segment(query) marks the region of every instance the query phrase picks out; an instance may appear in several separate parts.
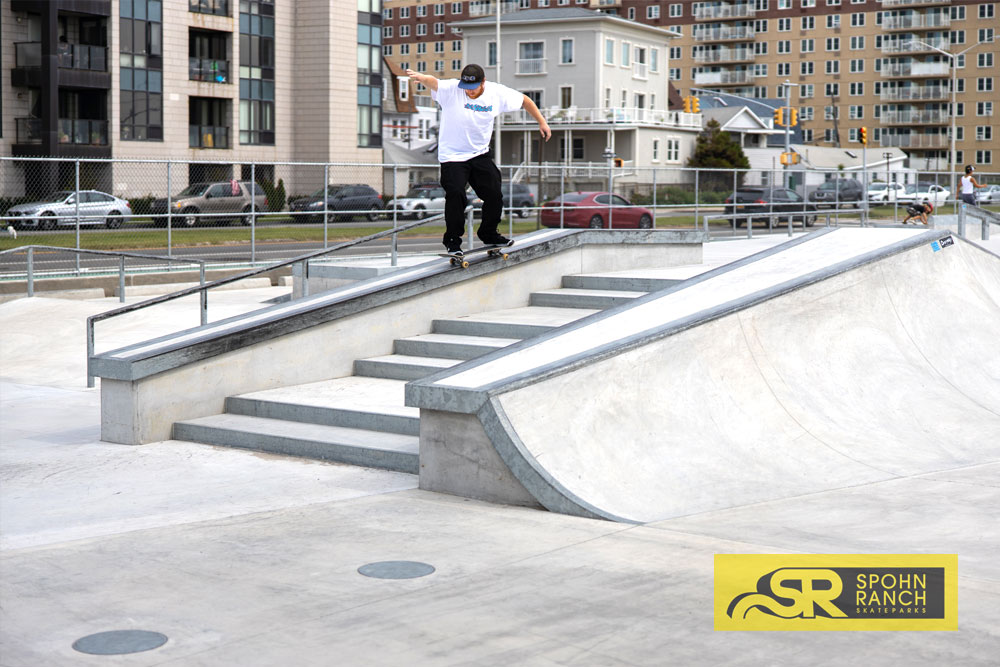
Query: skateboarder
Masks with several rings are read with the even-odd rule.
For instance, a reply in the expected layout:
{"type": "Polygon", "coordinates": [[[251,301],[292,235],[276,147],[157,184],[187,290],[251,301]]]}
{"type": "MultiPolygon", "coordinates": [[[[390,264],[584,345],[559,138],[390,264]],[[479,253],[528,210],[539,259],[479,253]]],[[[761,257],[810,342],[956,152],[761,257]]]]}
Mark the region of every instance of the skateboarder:
{"type": "Polygon", "coordinates": [[[959,184],[961,201],[971,205],[976,205],[975,189],[988,187],[978,183],[973,175],[975,169],[972,165],[965,166],[965,176],[961,177],[959,184]]]}
{"type": "Polygon", "coordinates": [[[919,217],[924,225],[928,225],[928,214],[932,213],[934,208],[930,202],[924,203],[915,203],[911,206],[907,208],[908,216],[902,220],[902,224],[907,224],[909,220],[919,217]]]}
{"type": "Polygon", "coordinates": [[[551,136],[551,130],[535,103],[527,96],[499,83],[485,81],[485,72],[479,65],[469,64],[462,71],[460,79],[439,80],[433,76],[406,69],[408,76],[430,89],[432,98],[438,102],[442,109],[438,142],[438,158],[441,165],[440,181],[446,195],[445,208],[446,231],[442,240],[449,253],[461,253],[465,209],[467,204],[466,188],[469,184],[483,201],[482,219],[476,234],[483,243],[493,245],[508,245],[512,242],[498,232],[502,208],[501,174],[490,154],[494,119],[498,114],[523,108],[538,122],[541,135],[546,142],[551,136]]]}

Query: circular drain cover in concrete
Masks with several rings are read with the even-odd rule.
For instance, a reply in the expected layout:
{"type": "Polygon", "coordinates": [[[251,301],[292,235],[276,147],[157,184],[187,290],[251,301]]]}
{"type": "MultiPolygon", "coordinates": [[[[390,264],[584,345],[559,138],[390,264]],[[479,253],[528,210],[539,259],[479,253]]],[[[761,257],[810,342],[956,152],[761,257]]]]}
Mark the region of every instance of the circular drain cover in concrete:
{"type": "Polygon", "coordinates": [[[73,649],[83,653],[98,655],[116,655],[142,652],[160,647],[168,640],[167,636],[156,632],[140,630],[116,630],[92,634],[79,639],[72,645],[73,649]]]}
{"type": "Polygon", "coordinates": [[[435,572],[435,567],[425,563],[412,561],[384,561],[366,564],[358,568],[358,572],[365,576],[384,579],[406,579],[422,577],[435,572]]]}

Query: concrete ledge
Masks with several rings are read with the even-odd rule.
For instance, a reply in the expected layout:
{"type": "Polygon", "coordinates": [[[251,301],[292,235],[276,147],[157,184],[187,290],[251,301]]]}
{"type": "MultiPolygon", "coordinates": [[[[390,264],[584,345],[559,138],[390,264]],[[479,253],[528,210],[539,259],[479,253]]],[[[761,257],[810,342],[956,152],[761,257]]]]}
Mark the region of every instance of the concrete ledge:
{"type": "MultiPolygon", "coordinates": [[[[81,300],[105,298],[105,290],[101,288],[81,288],[79,289],[36,291],[34,296],[37,297],[81,300]]],[[[27,291],[23,293],[10,293],[0,294],[0,303],[28,297],[27,291]]]]}
{"type": "MultiPolygon", "coordinates": [[[[198,286],[200,282],[191,282],[189,283],[162,283],[131,286],[126,286],[125,292],[126,296],[149,296],[167,294],[189,288],[198,286]]],[[[230,283],[215,288],[211,291],[263,288],[272,287],[272,280],[267,277],[253,277],[238,282],[230,283]]],[[[119,290],[116,286],[113,296],[119,296],[119,290]]]]}

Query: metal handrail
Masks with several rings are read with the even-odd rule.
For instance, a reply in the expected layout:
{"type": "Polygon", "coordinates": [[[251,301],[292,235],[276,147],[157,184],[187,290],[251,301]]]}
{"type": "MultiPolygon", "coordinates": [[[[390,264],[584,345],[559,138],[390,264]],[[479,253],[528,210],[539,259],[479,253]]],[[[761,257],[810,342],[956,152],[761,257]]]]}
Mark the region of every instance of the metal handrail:
{"type": "Polygon", "coordinates": [[[981,224],[981,240],[986,241],[990,240],[990,230],[989,225],[994,224],[1000,226],[1000,215],[987,210],[976,205],[971,205],[962,201],[959,206],[958,231],[959,236],[965,237],[965,217],[968,216],[978,219],[981,224]]]}
{"type": "MultiPolygon", "coordinates": [[[[207,293],[209,289],[242,280],[301,262],[303,266],[302,276],[306,295],[308,291],[308,263],[311,259],[391,235],[395,237],[401,232],[418,227],[443,218],[444,212],[425,219],[398,226],[360,238],[343,242],[325,249],[315,251],[259,268],[249,270],[243,273],[162,295],[140,302],[89,316],[86,324],[88,369],[87,386],[91,389],[94,385],[94,377],[90,374],[89,361],[94,352],[94,326],[97,322],[197,293],[200,297],[201,317],[201,326],[207,325],[207,293]]],[[[466,207],[467,215],[471,214],[472,207],[466,207]]]]}
{"type": "Polygon", "coordinates": [[[185,262],[200,265],[200,282],[204,285],[206,260],[182,258],[170,256],[166,257],[155,255],[117,251],[104,251],[42,245],[27,245],[0,251],[0,255],[19,253],[20,252],[27,251],[27,267],[26,271],[27,281],[27,297],[34,297],[34,273],[33,266],[34,250],[48,250],[72,252],[78,254],[90,254],[104,256],[114,256],[119,258],[119,288],[120,302],[125,302],[125,286],[124,282],[125,270],[125,261],[126,257],[172,262],[185,262]]]}

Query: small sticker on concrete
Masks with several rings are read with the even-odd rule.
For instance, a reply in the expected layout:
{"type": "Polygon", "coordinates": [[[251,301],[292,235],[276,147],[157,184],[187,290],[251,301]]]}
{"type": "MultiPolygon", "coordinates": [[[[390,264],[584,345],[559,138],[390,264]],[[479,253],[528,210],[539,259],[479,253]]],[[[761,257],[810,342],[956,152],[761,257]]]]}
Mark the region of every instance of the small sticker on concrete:
{"type": "Polygon", "coordinates": [[[932,242],[931,246],[933,251],[937,252],[945,248],[954,244],[954,240],[952,236],[948,236],[936,241],[932,242]]]}

